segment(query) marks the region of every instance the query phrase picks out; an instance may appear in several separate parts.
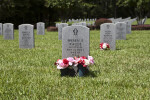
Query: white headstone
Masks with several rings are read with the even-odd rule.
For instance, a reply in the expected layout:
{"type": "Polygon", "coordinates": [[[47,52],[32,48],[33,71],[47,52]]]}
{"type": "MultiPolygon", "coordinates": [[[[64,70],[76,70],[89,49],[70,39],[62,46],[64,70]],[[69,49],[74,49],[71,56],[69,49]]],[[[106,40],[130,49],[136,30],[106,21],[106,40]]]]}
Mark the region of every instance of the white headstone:
{"type": "Polygon", "coordinates": [[[14,25],[11,23],[7,23],[3,24],[3,36],[5,40],[13,40],[14,38],[14,25]]]}
{"type": "Polygon", "coordinates": [[[19,25],[19,48],[30,48],[28,49],[33,48],[34,48],[34,26],[29,24],[21,24],[23,25],[19,25]]]}
{"type": "Polygon", "coordinates": [[[62,40],[62,29],[67,26],[69,25],[66,23],[60,23],[58,26],[58,34],[59,38],[58,36],[59,40],[62,40]]]}
{"type": "Polygon", "coordinates": [[[116,48],[116,35],[115,24],[111,23],[106,23],[101,25],[100,34],[100,43],[108,43],[110,46],[110,50],[115,50],[116,48]]]}
{"type": "Polygon", "coordinates": [[[38,23],[37,24],[37,34],[40,35],[45,35],[45,24],[46,23],[40,22],[38,23]]]}
{"type": "Polygon", "coordinates": [[[116,40],[126,40],[126,23],[122,22],[118,22],[117,24],[116,22],[116,40]]]}
{"type": "Polygon", "coordinates": [[[79,25],[86,26],[86,22],[80,22],[79,25]]]}
{"type": "Polygon", "coordinates": [[[131,23],[132,25],[131,21],[127,20],[129,21],[126,21],[126,30],[127,34],[130,34],[131,32],[131,23]]]}
{"type": "Polygon", "coordinates": [[[76,57],[74,56],[78,57],[79,55],[79,57],[83,56],[87,57],[89,54],[89,34],[90,36],[89,32],[89,28],[88,28],[84,26],[79,25],[75,26],[70,26],[63,28],[62,43],[62,58],[72,57],[76,57]]]}
{"type": "Polygon", "coordinates": [[[3,35],[2,28],[2,23],[0,23],[0,35],[3,35]]]}

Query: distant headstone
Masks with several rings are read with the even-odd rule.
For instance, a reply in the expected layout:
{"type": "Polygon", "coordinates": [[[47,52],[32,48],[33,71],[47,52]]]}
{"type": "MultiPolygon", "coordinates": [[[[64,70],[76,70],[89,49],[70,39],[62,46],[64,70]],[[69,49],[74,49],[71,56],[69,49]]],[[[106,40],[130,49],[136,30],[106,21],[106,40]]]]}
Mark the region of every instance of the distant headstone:
{"type": "Polygon", "coordinates": [[[113,21],[115,19],[113,18],[109,18],[107,19],[113,21]]]}
{"type": "Polygon", "coordinates": [[[59,40],[62,40],[62,29],[67,26],[69,25],[66,23],[60,23],[58,26],[58,32],[59,40]]]}
{"type": "Polygon", "coordinates": [[[3,36],[5,40],[13,40],[14,38],[14,25],[11,23],[7,23],[3,24],[3,36]]]}
{"type": "Polygon", "coordinates": [[[115,28],[115,24],[111,23],[106,23],[101,25],[100,36],[100,43],[108,43],[110,45],[110,49],[113,50],[117,49],[116,48],[116,35],[115,31],[116,33],[115,28]]]}
{"type": "Polygon", "coordinates": [[[89,18],[87,18],[87,21],[89,21],[89,18]]]}
{"type": "Polygon", "coordinates": [[[126,40],[126,23],[122,22],[118,22],[117,24],[116,22],[116,40],[126,40]]]}
{"type": "Polygon", "coordinates": [[[120,22],[122,19],[123,18],[119,18],[115,19],[117,21],[115,22],[120,22]]]}
{"type": "Polygon", "coordinates": [[[147,15],[142,21],[142,25],[144,25],[147,19],[147,15]]]}
{"type": "Polygon", "coordinates": [[[2,28],[2,23],[0,23],[0,35],[3,35],[2,28]]]}
{"type": "Polygon", "coordinates": [[[137,16],[136,18],[131,19],[131,23],[135,22],[137,20],[137,16]]]}
{"type": "Polygon", "coordinates": [[[92,24],[91,23],[87,23],[87,26],[91,26],[92,24]]]}
{"type": "Polygon", "coordinates": [[[28,49],[33,48],[34,48],[34,26],[30,24],[21,24],[23,25],[19,25],[19,47],[22,48],[30,48],[28,49]]]}
{"type": "Polygon", "coordinates": [[[90,36],[89,32],[89,28],[88,28],[84,26],[79,25],[77,26],[70,26],[63,28],[62,41],[62,58],[73,57],[79,57],[83,56],[87,57],[89,54],[89,34],[90,36]]]}
{"type": "Polygon", "coordinates": [[[131,33],[131,21],[126,21],[126,33],[129,34],[131,33]]]}
{"type": "Polygon", "coordinates": [[[55,24],[58,29],[58,27],[59,23],[57,23],[55,24]]]}
{"type": "Polygon", "coordinates": [[[68,21],[68,22],[72,22],[70,18],[68,21]]]}
{"type": "Polygon", "coordinates": [[[40,35],[44,35],[45,33],[45,23],[41,22],[37,23],[37,34],[40,35]]]}
{"type": "Polygon", "coordinates": [[[78,23],[73,23],[72,26],[77,25],[81,25],[78,23]]]}
{"type": "Polygon", "coordinates": [[[79,25],[86,26],[86,22],[80,22],[79,25]]]}

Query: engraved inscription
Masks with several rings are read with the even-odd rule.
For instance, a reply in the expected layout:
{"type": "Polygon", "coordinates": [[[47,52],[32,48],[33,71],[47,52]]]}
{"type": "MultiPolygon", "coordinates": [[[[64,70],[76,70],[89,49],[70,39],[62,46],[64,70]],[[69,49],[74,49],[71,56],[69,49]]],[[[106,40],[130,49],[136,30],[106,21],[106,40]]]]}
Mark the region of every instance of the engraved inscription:
{"type": "Polygon", "coordinates": [[[72,56],[79,56],[81,52],[84,52],[84,50],[82,46],[84,41],[82,40],[84,39],[70,39],[66,40],[68,41],[68,46],[69,46],[67,50],[67,51],[71,53],[72,56]]]}

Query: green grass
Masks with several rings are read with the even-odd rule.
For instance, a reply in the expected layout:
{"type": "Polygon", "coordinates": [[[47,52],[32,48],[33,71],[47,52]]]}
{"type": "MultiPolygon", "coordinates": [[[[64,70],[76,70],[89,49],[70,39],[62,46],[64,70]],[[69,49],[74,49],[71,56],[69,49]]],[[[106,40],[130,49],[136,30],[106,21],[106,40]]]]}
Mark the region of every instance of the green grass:
{"type": "Polygon", "coordinates": [[[90,55],[95,58],[95,65],[90,67],[91,72],[95,75],[90,75],[86,77],[60,77],[60,73],[54,65],[54,63],[57,59],[61,58],[61,41],[58,40],[58,32],[46,32],[46,35],[43,36],[35,34],[35,49],[19,49],[18,30],[15,30],[15,40],[3,40],[2,36],[0,36],[0,100],[57,100],[55,99],[62,100],[106,100],[110,99],[119,100],[150,100],[150,31],[132,31],[132,34],[127,35],[127,40],[118,40],[116,44],[117,50],[113,51],[100,51],[99,46],[100,36],[99,31],[90,31],[90,55]]]}

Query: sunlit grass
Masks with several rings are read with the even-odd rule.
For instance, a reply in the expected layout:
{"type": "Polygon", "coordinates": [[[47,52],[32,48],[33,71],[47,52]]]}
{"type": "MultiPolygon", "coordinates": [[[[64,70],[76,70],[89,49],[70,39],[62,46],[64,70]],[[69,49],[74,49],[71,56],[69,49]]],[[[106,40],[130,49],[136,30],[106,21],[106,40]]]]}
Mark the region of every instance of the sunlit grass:
{"type": "Polygon", "coordinates": [[[45,99],[50,100],[57,100],[55,99],[64,100],[76,99],[79,100],[99,100],[114,99],[123,100],[121,99],[130,100],[136,99],[139,100],[146,100],[150,99],[150,37],[150,31],[132,31],[132,34],[127,34],[127,40],[117,40],[116,46],[118,50],[112,51],[103,51],[99,50],[100,34],[99,30],[90,32],[90,55],[95,58],[95,65],[90,67],[92,75],[87,76],[82,78],[76,77],[60,77],[60,73],[53,64],[57,59],[61,58],[62,51],[61,47],[62,45],[60,40],[58,40],[58,32],[48,32],[44,35],[35,35],[35,49],[19,49],[18,29],[15,32],[15,40],[3,40],[3,36],[0,36],[0,99],[5,100],[41,100],[45,99]]]}

